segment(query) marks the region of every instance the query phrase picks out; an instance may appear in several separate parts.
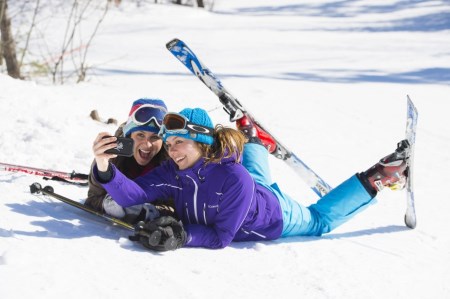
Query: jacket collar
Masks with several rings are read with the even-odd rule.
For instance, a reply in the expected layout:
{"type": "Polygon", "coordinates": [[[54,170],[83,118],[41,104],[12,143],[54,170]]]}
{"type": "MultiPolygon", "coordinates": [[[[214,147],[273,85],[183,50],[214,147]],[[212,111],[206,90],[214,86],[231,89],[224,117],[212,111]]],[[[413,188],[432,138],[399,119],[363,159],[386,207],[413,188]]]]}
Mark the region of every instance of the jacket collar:
{"type": "Polygon", "coordinates": [[[170,162],[178,176],[184,176],[188,175],[190,176],[193,174],[201,180],[204,180],[205,176],[209,169],[213,168],[215,165],[219,164],[223,164],[234,163],[235,159],[235,155],[232,155],[232,156],[228,158],[224,158],[218,163],[210,163],[205,165],[205,158],[200,158],[194,165],[189,168],[182,170],[178,170],[178,167],[175,162],[171,159],[170,162]]]}

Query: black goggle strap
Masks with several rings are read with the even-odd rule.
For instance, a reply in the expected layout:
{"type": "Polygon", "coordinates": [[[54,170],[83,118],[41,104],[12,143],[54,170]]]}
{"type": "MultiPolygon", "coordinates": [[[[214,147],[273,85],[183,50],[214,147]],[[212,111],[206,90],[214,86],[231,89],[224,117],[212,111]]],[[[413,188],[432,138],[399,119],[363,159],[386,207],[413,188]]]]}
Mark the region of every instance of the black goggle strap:
{"type": "Polygon", "coordinates": [[[188,122],[187,122],[185,127],[181,129],[167,129],[163,124],[158,134],[159,136],[163,136],[167,133],[177,134],[178,133],[182,134],[186,134],[186,131],[197,134],[201,134],[213,137],[214,135],[214,129],[207,127],[202,126],[188,122]]]}
{"type": "Polygon", "coordinates": [[[214,129],[212,128],[207,127],[195,124],[188,121],[186,123],[185,129],[186,129],[191,132],[200,134],[207,135],[212,137],[214,134],[214,129]]]}

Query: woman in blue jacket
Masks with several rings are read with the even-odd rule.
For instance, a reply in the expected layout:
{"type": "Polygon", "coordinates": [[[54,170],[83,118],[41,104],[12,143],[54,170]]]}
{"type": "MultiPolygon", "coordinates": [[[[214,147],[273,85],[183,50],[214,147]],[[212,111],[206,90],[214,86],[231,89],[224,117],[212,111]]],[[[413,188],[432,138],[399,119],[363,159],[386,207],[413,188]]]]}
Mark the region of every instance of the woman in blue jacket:
{"type": "Polygon", "coordinates": [[[260,144],[254,130],[247,128],[243,129],[247,136],[236,130],[218,125],[214,128],[212,121],[205,110],[198,108],[193,109],[187,108],[178,113],[168,113],[164,118],[160,133],[164,141],[168,153],[171,159],[144,176],[131,180],[126,177],[108,160],[115,156],[104,152],[115,145],[103,140],[100,135],[96,139],[93,147],[96,163],[94,170],[95,179],[101,184],[118,204],[124,207],[150,202],[163,198],[173,198],[178,221],[171,217],[163,217],[145,224],[136,232],[136,238],[147,247],[156,250],[168,250],[184,247],[224,248],[233,241],[272,240],[282,237],[295,236],[319,236],[330,231],[348,220],[374,202],[376,193],[385,186],[391,187],[405,184],[406,178],[406,161],[396,153],[389,155],[365,172],[354,175],[323,197],[315,204],[305,207],[281,191],[276,184],[271,181],[267,150],[260,144]]]}

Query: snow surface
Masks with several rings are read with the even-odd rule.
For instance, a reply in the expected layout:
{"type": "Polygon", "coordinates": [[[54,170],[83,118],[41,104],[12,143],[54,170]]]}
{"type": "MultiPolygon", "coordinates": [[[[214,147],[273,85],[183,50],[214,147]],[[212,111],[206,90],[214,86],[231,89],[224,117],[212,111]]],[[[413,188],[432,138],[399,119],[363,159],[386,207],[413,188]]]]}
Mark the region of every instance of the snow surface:
{"type": "MultiPolygon", "coordinates": [[[[324,237],[297,237],[268,242],[234,243],[223,250],[185,249],[162,253],[150,252],[126,239],[129,232],[54,199],[30,194],[28,186],[34,182],[53,186],[56,192],[82,202],[88,189],[44,180],[38,176],[0,171],[0,298],[361,298],[450,298],[450,235],[448,225],[450,198],[445,190],[450,178],[450,126],[446,124],[450,103],[450,6],[448,1],[229,0],[217,1],[213,12],[172,5],[165,5],[125,0],[121,6],[110,10],[89,51],[88,61],[93,67],[86,83],[54,85],[47,82],[19,81],[0,74],[0,162],[66,171],[88,172],[93,157],[91,146],[95,136],[102,131],[113,133],[117,127],[92,121],[89,117],[90,110],[97,109],[102,117],[125,120],[132,101],[140,97],[161,97],[173,112],[187,106],[199,106],[208,109],[215,121],[231,125],[215,96],[166,50],[165,43],[175,37],[183,39],[239,99],[290,148],[334,187],[356,172],[364,170],[395,149],[396,143],[404,137],[407,93],[411,96],[419,111],[416,153],[416,201],[418,225],[413,231],[404,226],[405,194],[388,190],[378,194],[379,203],[324,237]]],[[[318,198],[284,163],[274,158],[270,160],[274,178],[285,191],[307,205],[318,198]]],[[[65,19],[50,11],[54,17],[46,20],[48,31],[65,27],[65,19]]],[[[47,41],[49,49],[58,44],[55,31],[55,42],[47,41]]],[[[46,53],[31,41],[30,48],[46,53]]]]}

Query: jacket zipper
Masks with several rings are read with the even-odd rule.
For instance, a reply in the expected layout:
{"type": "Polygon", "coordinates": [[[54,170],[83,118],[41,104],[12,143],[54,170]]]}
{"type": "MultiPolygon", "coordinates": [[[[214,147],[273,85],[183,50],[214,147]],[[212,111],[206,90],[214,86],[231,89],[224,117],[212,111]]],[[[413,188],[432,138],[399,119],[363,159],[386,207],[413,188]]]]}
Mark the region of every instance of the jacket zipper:
{"type": "Polygon", "coordinates": [[[189,215],[188,206],[186,201],[185,204],[185,209],[189,224],[190,223],[191,224],[190,218],[189,215]]]}
{"type": "Polygon", "coordinates": [[[191,179],[194,184],[195,188],[193,198],[194,209],[194,213],[195,219],[197,224],[199,224],[198,217],[197,204],[197,200],[198,186],[193,178],[192,179],[189,175],[185,175],[190,179],[191,179]]]}

